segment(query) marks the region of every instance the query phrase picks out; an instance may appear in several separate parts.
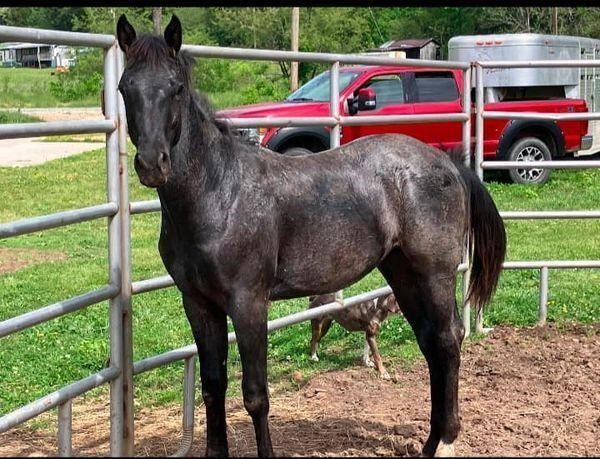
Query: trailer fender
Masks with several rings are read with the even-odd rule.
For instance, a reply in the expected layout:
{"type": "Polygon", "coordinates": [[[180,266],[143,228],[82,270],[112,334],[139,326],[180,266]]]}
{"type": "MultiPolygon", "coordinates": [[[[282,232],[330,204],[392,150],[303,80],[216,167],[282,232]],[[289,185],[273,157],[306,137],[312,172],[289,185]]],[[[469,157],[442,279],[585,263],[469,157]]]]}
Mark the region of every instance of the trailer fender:
{"type": "Polygon", "coordinates": [[[553,156],[562,156],[565,152],[565,139],[559,127],[554,121],[542,120],[510,120],[501,135],[499,141],[497,153],[498,160],[506,160],[510,148],[517,140],[525,135],[538,138],[546,143],[553,156]],[[552,139],[553,144],[549,144],[548,137],[552,139]]]}

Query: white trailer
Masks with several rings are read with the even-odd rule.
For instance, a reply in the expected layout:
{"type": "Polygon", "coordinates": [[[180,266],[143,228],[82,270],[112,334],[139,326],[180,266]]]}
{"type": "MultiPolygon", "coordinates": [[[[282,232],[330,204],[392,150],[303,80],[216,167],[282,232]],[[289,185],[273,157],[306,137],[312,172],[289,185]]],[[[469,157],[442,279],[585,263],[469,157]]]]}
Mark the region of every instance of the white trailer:
{"type": "MultiPolygon", "coordinates": [[[[517,34],[502,34],[459,36],[451,38],[448,43],[448,59],[452,61],[515,61],[600,59],[600,40],[583,37],[524,33],[517,34]]],[[[589,111],[600,111],[600,72],[594,67],[586,68],[508,68],[504,69],[484,68],[483,77],[485,103],[506,100],[516,100],[562,98],[577,98],[586,100],[589,111]]],[[[588,133],[593,136],[592,148],[578,152],[576,156],[588,155],[600,152],[600,120],[590,120],[588,133]]]]}

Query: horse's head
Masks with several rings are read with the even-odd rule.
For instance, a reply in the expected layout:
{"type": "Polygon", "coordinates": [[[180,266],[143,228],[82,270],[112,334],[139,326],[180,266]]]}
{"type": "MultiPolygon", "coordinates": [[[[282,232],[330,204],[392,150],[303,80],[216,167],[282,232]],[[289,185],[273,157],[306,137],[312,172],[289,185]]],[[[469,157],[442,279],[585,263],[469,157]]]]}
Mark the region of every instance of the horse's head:
{"type": "Polygon", "coordinates": [[[182,41],[181,23],[174,14],[165,30],[164,37],[147,35],[136,38],[136,32],[123,14],[117,23],[117,36],[120,47],[125,52],[127,64],[118,86],[125,104],[129,135],[137,149],[134,165],[141,183],[149,187],[157,187],[166,183],[171,173],[171,151],[179,140],[181,129],[181,112],[188,86],[186,65],[179,53],[182,41]]]}

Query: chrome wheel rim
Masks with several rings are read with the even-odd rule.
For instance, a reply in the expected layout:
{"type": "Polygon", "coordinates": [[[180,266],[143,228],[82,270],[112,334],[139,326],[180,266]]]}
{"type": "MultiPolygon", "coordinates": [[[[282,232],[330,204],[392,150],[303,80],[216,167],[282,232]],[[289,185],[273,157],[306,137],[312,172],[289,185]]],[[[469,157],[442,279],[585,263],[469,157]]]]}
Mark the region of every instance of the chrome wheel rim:
{"type": "MultiPolygon", "coordinates": [[[[543,151],[535,146],[527,146],[519,151],[515,159],[517,161],[527,162],[536,161],[543,161],[545,160],[543,151]]],[[[522,180],[530,182],[534,182],[539,180],[545,169],[530,168],[532,169],[516,169],[517,173],[522,180]]]]}

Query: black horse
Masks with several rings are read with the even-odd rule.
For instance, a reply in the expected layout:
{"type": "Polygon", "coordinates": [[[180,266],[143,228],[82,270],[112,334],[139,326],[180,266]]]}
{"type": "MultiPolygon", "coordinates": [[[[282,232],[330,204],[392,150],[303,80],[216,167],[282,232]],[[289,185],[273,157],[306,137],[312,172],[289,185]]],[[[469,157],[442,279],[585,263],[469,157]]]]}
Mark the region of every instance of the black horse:
{"type": "Polygon", "coordinates": [[[166,268],[182,293],[183,303],[198,348],[202,391],[206,412],[207,432],[206,455],[228,455],[225,408],[228,315],[233,321],[243,368],[242,384],[244,403],[254,425],[259,456],[273,455],[268,423],[267,350],[267,310],[269,301],[332,292],[348,286],[377,267],[388,281],[429,365],[431,392],[431,430],[423,449],[424,455],[451,453],[459,431],[458,380],[461,344],[464,334],[455,299],[456,273],[468,235],[474,247],[468,298],[479,308],[491,298],[501,270],[506,244],[504,226],[490,195],[472,172],[455,163],[441,151],[404,135],[381,135],[362,138],[341,147],[313,155],[287,157],[243,141],[223,122],[216,119],[206,100],[194,92],[190,82],[192,58],[180,51],[182,40],[181,24],[174,15],[162,36],[139,36],[123,15],[117,23],[117,37],[128,62],[119,84],[125,103],[130,138],[137,149],[134,164],[141,183],[157,189],[162,211],[159,251],[166,268]]]}

